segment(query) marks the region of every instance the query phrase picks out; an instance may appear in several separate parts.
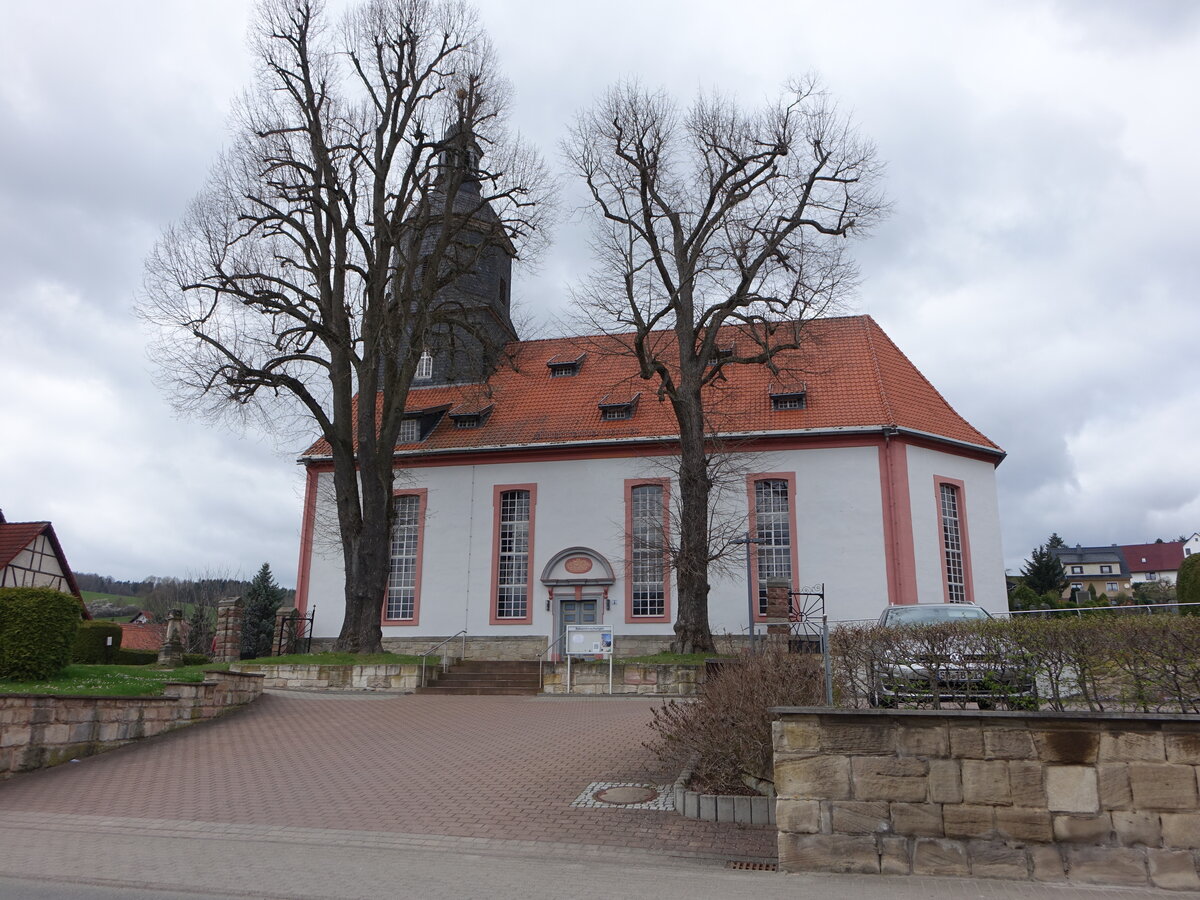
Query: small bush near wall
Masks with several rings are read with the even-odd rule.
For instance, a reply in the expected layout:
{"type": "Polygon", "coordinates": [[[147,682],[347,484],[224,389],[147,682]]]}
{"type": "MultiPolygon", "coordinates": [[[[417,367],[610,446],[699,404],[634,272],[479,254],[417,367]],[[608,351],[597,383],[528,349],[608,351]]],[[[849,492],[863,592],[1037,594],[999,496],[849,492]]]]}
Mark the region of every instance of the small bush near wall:
{"type": "Polygon", "coordinates": [[[73,642],[81,617],[79,601],[72,596],[47,588],[0,588],[0,676],[17,680],[37,680],[47,678],[64,668],[70,661],[73,642]]]}
{"type": "Polygon", "coordinates": [[[92,664],[104,663],[110,661],[120,649],[123,632],[119,624],[103,621],[82,621],[73,640],[72,661],[79,663],[92,664]],[[112,640],[111,647],[108,642],[110,637],[112,640]]]}
{"type": "MultiPolygon", "coordinates": [[[[1200,619],[1167,614],[1149,615],[1146,610],[1113,608],[1070,618],[1023,616],[1007,620],[884,628],[872,625],[838,627],[830,637],[837,705],[855,707],[878,702],[878,672],[896,669],[898,662],[915,663],[925,672],[961,671],[964,666],[1004,673],[1004,677],[970,685],[949,701],[939,695],[935,675],[929,683],[924,704],[935,708],[975,702],[1059,711],[1072,710],[1200,713],[1200,619]],[[1037,685],[1037,702],[1021,693],[1028,685],[1037,685]]],[[[920,685],[914,680],[912,693],[918,695],[920,685]]]]}
{"type": "Polygon", "coordinates": [[[672,701],[654,711],[651,726],[658,736],[646,746],[664,761],[681,767],[692,761],[693,787],[703,792],[718,794],[751,794],[748,784],[769,788],[773,783],[771,707],[821,703],[823,684],[820,658],[810,654],[790,654],[774,648],[726,660],[702,685],[694,701],[672,701]]]}

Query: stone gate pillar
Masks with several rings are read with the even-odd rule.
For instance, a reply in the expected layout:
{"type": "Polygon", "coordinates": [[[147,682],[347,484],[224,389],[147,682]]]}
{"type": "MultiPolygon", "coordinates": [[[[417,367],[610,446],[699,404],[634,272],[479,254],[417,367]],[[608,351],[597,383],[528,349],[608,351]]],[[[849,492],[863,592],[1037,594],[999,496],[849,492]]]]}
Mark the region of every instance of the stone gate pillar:
{"type": "Polygon", "coordinates": [[[243,602],[241,597],[223,600],[218,604],[215,643],[215,651],[213,656],[214,662],[237,662],[241,656],[241,642],[243,611],[243,602]]]}
{"type": "Polygon", "coordinates": [[[293,607],[277,609],[276,615],[272,655],[286,655],[297,652],[297,633],[300,611],[293,607]]]}
{"type": "Polygon", "coordinates": [[[790,582],[782,579],[769,579],[766,586],[767,600],[766,618],[768,622],[767,629],[767,647],[778,647],[787,650],[790,630],[789,624],[790,582]]]}

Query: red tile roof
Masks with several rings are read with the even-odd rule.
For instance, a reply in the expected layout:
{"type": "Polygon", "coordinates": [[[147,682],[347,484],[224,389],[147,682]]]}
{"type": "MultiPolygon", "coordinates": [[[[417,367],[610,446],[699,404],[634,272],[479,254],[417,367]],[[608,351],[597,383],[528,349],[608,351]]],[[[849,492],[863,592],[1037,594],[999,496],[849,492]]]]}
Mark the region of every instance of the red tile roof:
{"type": "Polygon", "coordinates": [[[149,650],[158,651],[162,649],[165,638],[167,625],[161,624],[145,624],[121,623],[122,635],[121,648],[132,650],[149,650]]]}
{"type": "Polygon", "coordinates": [[[0,524],[0,567],[5,567],[23,550],[50,526],[50,522],[33,522],[7,523],[0,524]]]}
{"type": "MultiPolygon", "coordinates": [[[[960,416],[868,315],[817,320],[805,325],[803,348],[776,356],[780,376],[761,366],[731,365],[706,390],[710,413],[719,431],[727,436],[824,432],[893,426],[966,444],[1002,458],[1002,450],[960,416]],[[806,409],[774,411],[769,394],[781,384],[790,389],[799,381],[807,387],[806,409]]],[[[494,405],[485,425],[475,429],[458,428],[445,416],[421,444],[401,445],[397,450],[425,452],[671,438],[678,433],[669,403],[658,399],[655,382],[640,379],[633,357],[619,354],[622,338],[602,335],[516,342],[505,348],[512,365],[502,366],[486,385],[437,386],[410,390],[408,412],[479,403],[484,396],[494,405]],[[633,416],[626,420],[601,420],[598,404],[607,397],[629,397],[642,392],[633,416]],[[587,353],[578,375],[552,378],[545,363],[551,359],[577,358],[582,351],[587,353]]],[[[305,452],[307,458],[329,458],[329,445],[322,439],[305,452]]],[[[731,325],[720,337],[720,345],[739,344],[738,329],[731,325]]]]}
{"type": "Polygon", "coordinates": [[[1124,545],[1118,548],[1124,556],[1127,569],[1133,573],[1172,571],[1178,570],[1184,558],[1183,549],[1183,542],[1170,542],[1130,545],[1124,545]]]}

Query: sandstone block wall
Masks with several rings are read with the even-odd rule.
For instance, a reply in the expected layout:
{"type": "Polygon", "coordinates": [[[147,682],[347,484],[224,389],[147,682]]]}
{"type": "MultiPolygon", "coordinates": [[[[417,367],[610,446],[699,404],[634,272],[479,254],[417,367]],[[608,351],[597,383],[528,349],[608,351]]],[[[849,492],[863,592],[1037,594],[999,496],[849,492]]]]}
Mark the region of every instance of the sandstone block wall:
{"type": "Polygon", "coordinates": [[[162,697],[122,698],[20,694],[0,694],[0,778],[26,770],[56,765],[71,759],[93,755],[139,739],[220,715],[254,700],[263,692],[263,678],[257,675],[208,671],[205,683],[167,683],[162,697]]]}
{"type": "MultiPolygon", "coordinates": [[[[705,678],[704,666],[657,664],[613,663],[612,694],[639,694],[685,696],[694,695],[705,678]]],[[[607,694],[609,685],[609,666],[607,662],[580,661],[571,664],[571,693],[585,695],[607,694]]],[[[543,673],[543,692],[550,694],[566,694],[567,663],[546,664],[543,673]]]]}
{"type": "Polygon", "coordinates": [[[1184,716],[1000,713],[965,710],[907,710],[892,711],[783,709],[773,727],[780,870],[991,877],[1200,890],[1200,719],[1184,716]]]}
{"type": "MultiPolygon", "coordinates": [[[[232,671],[254,673],[263,678],[265,687],[301,690],[370,690],[402,692],[415,690],[419,685],[421,666],[411,664],[339,665],[307,665],[293,664],[281,665],[238,663],[230,667],[232,671]]],[[[427,667],[427,676],[431,678],[437,673],[438,658],[431,657],[427,667]]]]}
{"type": "MultiPolygon", "coordinates": [[[[467,636],[465,659],[490,660],[536,660],[546,650],[548,642],[546,635],[467,636]]],[[[629,636],[617,634],[614,653],[618,657],[651,655],[669,649],[673,635],[654,636],[650,635],[629,636]]],[[[419,654],[440,643],[448,636],[435,637],[384,637],[382,643],[385,650],[403,654],[419,654]]],[[[463,644],[460,636],[452,640],[438,651],[438,655],[445,653],[455,659],[463,655],[463,644]]],[[[329,649],[333,643],[331,639],[318,639],[313,641],[312,652],[329,649]]]]}

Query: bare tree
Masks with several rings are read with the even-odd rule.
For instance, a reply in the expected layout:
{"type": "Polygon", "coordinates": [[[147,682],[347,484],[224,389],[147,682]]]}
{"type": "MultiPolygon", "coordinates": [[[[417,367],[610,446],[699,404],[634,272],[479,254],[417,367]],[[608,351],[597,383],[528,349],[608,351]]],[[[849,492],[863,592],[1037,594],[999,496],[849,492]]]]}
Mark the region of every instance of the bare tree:
{"type": "Polygon", "coordinates": [[[681,504],[676,564],[679,596],[675,648],[683,653],[713,648],[708,619],[709,500],[714,478],[707,435],[720,430],[708,408],[726,367],[763,364],[777,371],[776,354],[801,346],[803,322],[832,308],[855,284],[857,272],[845,252],[845,238],[866,231],[885,211],[874,148],[859,138],[811,79],[789,85],[777,103],[749,113],[724,98],[702,95],[684,112],[663,93],[650,93],[634,83],[617,86],[576,120],[563,150],[590,192],[598,270],[575,298],[592,325],[621,339],[623,349],[638,360],[640,378],[656,382],[659,399],[670,403],[679,427],[678,475],[681,504]]]}
{"type": "Polygon", "coordinates": [[[140,313],[159,330],[156,352],[183,409],[256,412],[274,424],[302,423],[329,444],[345,573],[345,617],[336,648],[364,653],[381,649],[380,612],[388,574],[394,452],[418,360],[430,339],[471,330],[471,320],[446,292],[498,247],[513,255],[539,238],[547,182],[540,159],[507,134],[503,125],[508,89],[497,73],[492,50],[472,8],[452,0],[370,0],[349,11],[338,28],[330,26],[320,0],[262,0],[253,44],[259,65],[256,81],[234,110],[235,141],[182,221],[167,231],[149,258],[140,313]]]}

